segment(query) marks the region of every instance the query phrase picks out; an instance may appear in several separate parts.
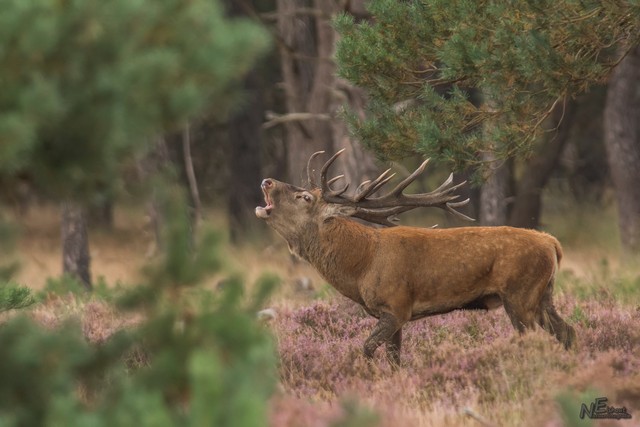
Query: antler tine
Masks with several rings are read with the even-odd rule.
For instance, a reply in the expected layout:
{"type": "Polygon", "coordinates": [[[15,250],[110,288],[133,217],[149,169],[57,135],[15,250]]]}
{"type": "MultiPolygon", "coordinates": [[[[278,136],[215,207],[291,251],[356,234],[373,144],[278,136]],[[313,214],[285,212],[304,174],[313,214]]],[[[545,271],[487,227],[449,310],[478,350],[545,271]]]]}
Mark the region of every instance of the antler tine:
{"type": "Polygon", "coordinates": [[[357,187],[356,191],[356,195],[358,195],[364,190],[362,189],[367,187],[367,186],[371,181],[372,180],[365,180],[357,187]]]}
{"type": "Polygon", "coordinates": [[[329,168],[333,163],[346,149],[345,147],[334,154],[323,166],[321,170],[321,187],[324,196],[325,192],[328,195],[334,192],[330,188],[327,182],[326,178],[327,172],[329,168]]]}
{"type": "MultiPolygon", "coordinates": [[[[450,193],[463,186],[466,184],[466,180],[461,182],[455,185],[450,186],[446,189],[444,184],[442,185],[437,189],[429,193],[427,193],[424,195],[431,194],[439,194],[443,196],[447,195],[447,196],[456,198],[460,196],[449,196],[450,193]]],[[[448,182],[447,185],[451,185],[451,182],[448,182]]]]}
{"type": "Polygon", "coordinates": [[[475,219],[472,218],[456,210],[455,208],[467,205],[469,203],[470,199],[467,198],[466,200],[458,202],[450,202],[446,203],[446,210],[450,213],[464,220],[475,222],[475,219]]]}
{"type": "MultiPolygon", "coordinates": [[[[350,184],[346,183],[344,187],[342,189],[338,190],[330,190],[327,194],[327,196],[332,197],[336,197],[341,195],[346,192],[350,184]]],[[[327,182],[327,186],[329,189],[331,185],[339,180],[344,178],[344,175],[340,175],[331,179],[327,182]]]]}
{"type": "Polygon", "coordinates": [[[327,185],[330,186],[334,183],[343,178],[344,178],[344,174],[340,175],[339,175],[331,179],[327,182],[327,185]]]}
{"type": "Polygon", "coordinates": [[[327,193],[327,196],[330,197],[338,197],[345,193],[347,190],[349,186],[349,183],[346,183],[344,187],[342,189],[336,190],[332,190],[327,193]]]}
{"type": "Polygon", "coordinates": [[[427,165],[430,159],[426,159],[415,171],[397,185],[389,194],[392,195],[400,195],[404,189],[410,185],[417,177],[419,175],[423,172],[427,165]]]}
{"type": "MultiPolygon", "coordinates": [[[[436,193],[441,191],[451,184],[453,181],[454,175],[452,172],[445,181],[436,189],[431,192],[436,193]]],[[[463,181],[463,184],[467,182],[465,181],[463,181]]]]}
{"type": "Polygon", "coordinates": [[[361,186],[367,184],[357,195],[355,199],[356,201],[360,201],[368,196],[373,193],[383,185],[387,183],[395,174],[395,173],[386,178],[386,175],[392,170],[389,168],[383,172],[373,181],[366,181],[361,184],[361,186]]]}
{"type": "Polygon", "coordinates": [[[393,173],[383,180],[381,181],[370,190],[369,194],[372,194],[376,192],[393,178],[396,176],[396,173],[393,173]]]}
{"type": "Polygon", "coordinates": [[[312,154],[309,159],[307,163],[307,173],[308,185],[311,189],[319,187],[318,186],[313,175],[313,170],[311,166],[311,164],[314,158],[320,155],[325,153],[325,151],[317,151],[312,154]]]}

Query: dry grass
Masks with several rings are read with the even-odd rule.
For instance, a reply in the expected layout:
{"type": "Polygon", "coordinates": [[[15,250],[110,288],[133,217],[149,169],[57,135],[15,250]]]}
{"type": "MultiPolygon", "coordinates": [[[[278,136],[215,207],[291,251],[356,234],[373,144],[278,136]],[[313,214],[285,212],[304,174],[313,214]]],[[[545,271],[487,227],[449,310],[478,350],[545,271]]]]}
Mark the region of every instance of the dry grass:
{"type": "MultiPolygon", "coordinates": [[[[307,264],[292,261],[281,239],[274,237],[271,244],[227,249],[228,268],[242,273],[249,284],[266,271],[278,274],[284,282],[268,302],[278,315],[268,326],[276,336],[280,358],[280,386],[271,401],[271,424],[280,427],[331,425],[344,414],[343,401],[354,400],[378,414],[380,426],[470,426],[489,425],[512,426],[567,426],[560,409],[562,403],[574,411],[575,419],[581,404],[598,395],[606,395],[615,406],[625,405],[635,417],[629,421],[602,422],[595,425],[640,426],[640,270],[636,267],[623,267],[618,261],[619,255],[609,243],[584,246],[584,237],[571,238],[572,231],[565,233],[565,256],[556,294],[559,312],[575,326],[579,340],[577,349],[567,352],[542,330],[517,337],[502,309],[490,312],[456,312],[415,322],[406,327],[402,368],[393,371],[379,350],[373,365],[361,357],[361,346],[375,323],[359,307],[336,294],[307,264]]],[[[140,277],[140,267],[146,263],[154,241],[141,210],[116,211],[116,231],[91,233],[94,277],[103,276],[107,283],[135,283],[140,277]]],[[[44,207],[19,221],[23,230],[17,246],[23,267],[16,281],[40,289],[48,277],[60,274],[60,242],[56,210],[44,207]]],[[[102,342],[114,331],[135,319],[122,319],[105,303],[97,301],[82,302],[72,298],[53,298],[31,310],[41,324],[54,328],[64,316],[78,316],[89,341],[102,342]]],[[[221,278],[210,278],[208,286],[218,286],[221,278]]]]}
{"type": "MultiPolygon", "coordinates": [[[[146,261],[146,256],[153,247],[153,237],[141,210],[115,210],[115,230],[109,232],[97,230],[90,233],[90,250],[93,278],[104,277],[108,283],[134,283],[140,279],[140,269],[146,261]]],[[[24,217],[16,219],[19,233],[17,244],[18,260],[21,267],[14,280],[35,289],[43,288],[47,278],[60,276],[62,269],[61,244],[59,217],[59,210],[54,206],[36,206],[24,217]]]]}

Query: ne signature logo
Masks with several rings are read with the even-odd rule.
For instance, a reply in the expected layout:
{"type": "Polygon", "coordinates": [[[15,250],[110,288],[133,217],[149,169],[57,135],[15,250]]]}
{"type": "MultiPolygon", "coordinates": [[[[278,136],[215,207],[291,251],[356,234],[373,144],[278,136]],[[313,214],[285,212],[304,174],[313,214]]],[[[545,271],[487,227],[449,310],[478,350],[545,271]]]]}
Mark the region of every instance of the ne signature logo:
{"type": "Polygon", "coordinates": [[[579,415],[580,419],[584,419],[585,415],[591,419],[630,419],[633,417],[628,412],[626,407],[615,407],[607,405],[608,397],[598,397],[592,402],[591,402],[589,407],[584,403],[581,404],[580,414],[579,415]]]}

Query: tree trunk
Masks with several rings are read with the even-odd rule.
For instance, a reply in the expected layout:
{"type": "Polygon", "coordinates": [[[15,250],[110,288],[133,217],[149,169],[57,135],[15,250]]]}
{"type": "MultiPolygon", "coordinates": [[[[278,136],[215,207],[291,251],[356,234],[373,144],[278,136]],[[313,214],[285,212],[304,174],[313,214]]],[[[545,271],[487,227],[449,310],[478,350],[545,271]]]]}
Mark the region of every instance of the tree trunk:
{"type": "Polygon", "coordinates": [[[193,160],[191,152],[191,133],[190,124],[186,123],[182,133],[182,141],[183,153],[184,167],[192,208],[190,214],[190,218],[192,230],[192,234],[196,234],[199,222],[202,217],[202,209],[199,189],[193,164],[193,160]]]}
{"type": "MultiPolygon", "coordinates": [[[[325,93],[318,93],[319,90],[329,88],[331,75],[325,71],[326,65],[322,62],[328,62],[329,58],[319,59],[319,49],[314,16],[300,14],[299,10],[313,7],[313,0],[277,0],[277,26],[280,39],[279,49],[287,113],[314,113],[326,114],[328,105],[325,93]],[[324,84],[320,84],[319,80],[324,80],[324,84]]],[[[319,150],[332,151],[330,128],[325,120],[312,119],[304,121],[289,121],[284,124],[286,130],[288,182],[298,185],[307,184],[304,172],[304,165],[312,153],[319,150]]]]}
{"type": "Polygon", "coordinates": [[[92,290],[90,263],[89,246],[87,228],[87,216],[85,208],[77,202],[65,201],[62,205],[62,211],[61,230],[63,250],[63,273],[71,276],[79,280],[85,287],[88,291],[92,290]]]}
{"type": "Polygon", "coordinates": [[[335,64],[333,60],[336,38],[336,33],[331,25],[331,16],[344,10],[345,2],[330,0],[278,0],[278,30],[280,37],[280,54],[287,113],[308,113],[311,119],[285,121],[289,183],[306,184],[305,170],[307,161],[313,152],[322,150],[329,154],[343,147],[350,147],[342,161],[342,170],[355,188],[363,180],[371,177],[378,171],[371,155],[364,151],[360,144],[350,139],[344,122],[336,117],[336,111],[347,101],[359,111],[358,103],[362,103],[362,92],[337,79],[335,75],[335,64]],[[314,14],[302,12],[313,8],[314,14]]]}
{"type": "MultiPolygon", "coordinates": [[[[375,162],[374,157],[370,152],[366,151],[361,143],[350,136],[346,123],[342,120],[336,119],[333,124],[333,138],[336,151],[343,148],[347,148],[346,152],[341,156],[339,165],[341,169],[340,173],[345,175],[346,182],[352,183],[351,188],[353,193],[361,182],[374,179],[378,176],[380,171],[375,162]]],[[[352,112],[359,114],[361,118],[364,118],[365,112],[365,94],[363,90],[351,85],[343,79],[335,78],[334,102],[333,111],[336,111],[346,105],[348,105],[352,112]]]]}
{"type": "Polygon", "coordinates": [[[563,104],[559,104],[552,114],[551,127],[558,130],[552,133],[543,141],[535,154],[529,159],[525,170],[517,185],[517,189],[508,224],[515,227],[529,228],[534,229],[539,227],[542,203],[542,192],[549,178],[559,161],[561,153],[567,142],[575,109],[575,102],[567,98],[563,104]]]}
{"type": "Polygon", "coordinates": [[[636,254],[640,253],[640,74],[640,45],[633,48],[625,59],[613,71],[609,82],[604,115],[604,135],[608,161],[616,194],[620,235],[623,248],[626,252],[636,254]]]}
{"type": "Polygon", "coordinates": [[[483,160],[490,163],[489,172],[485,177],[485,181],[482,185],[480,193],[479,221],[481,225],[490,226],[506,225],[508,216],[508,202],[511,195],[512,180],[511,163],[507,160],[496,160],[494,153],[487,153],[483,155],[483,160]]]}
{"type": "Polygon", "coordinates": [[[150,256],[159,251],[164,250],[164,244],[163,231],[165,224],[164,199],[166,195],[162,194],[161,186],[167,174],[167,170],[170,166],[169,151],[165,140],[163,136],[159,136],[151,143],[151,147],[144,157],[137,161],[137,168],[140,179],[144,184],[150,188],[150,196],[147,209],[151,227],[153,231],[155,245],[151,245],[146,255],[150,256]]]}

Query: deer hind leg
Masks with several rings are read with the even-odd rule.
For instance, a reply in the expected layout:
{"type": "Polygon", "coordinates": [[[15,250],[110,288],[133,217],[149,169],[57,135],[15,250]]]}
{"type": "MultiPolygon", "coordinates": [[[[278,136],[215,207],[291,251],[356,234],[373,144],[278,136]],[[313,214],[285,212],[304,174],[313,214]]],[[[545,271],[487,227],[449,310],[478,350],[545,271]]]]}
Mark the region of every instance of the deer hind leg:
{"type": "Polygon", "coordinates": [[[505,310],[515,329],[522,334],[528,329],[535,329],[537,323],[540,317],[539,312],[539,308],[545,292],[548,287],[548,280],[540,280],[528,282],[522,282],[518,280],[513,280],[509,285],[504,293],[500,294],[505,310]]]}
{"type": "Polygon", "coordinates": [[[364,347],[364,355],[369,359],[373,358],[374,352],[381,344],[386,343],[388,355],[393,363],[399,363],[401,342],[401,324],[394,315],[385,312],[381,314],[378,323],[370,335],[365,342],[364,347]]]}
{"type": "Polygon", "coordinates": [[[402,330],[401,328],[396,331],[386,343],[386,347],[387,355],[392,364],[396,366],[400,365],[400,356],[402,337],[402,330]]]}
{"type": "Polygon", "coordinates": [[[576,338],[576,334],[574,328],[566,323],[558,314],[552,302],[553,278],[549,283],[549,284],[544,294],[538,309],[537,317],[537,321],[540,326],[550,334],[556,337],[557,340],[564,345],[565,349],[568,349],[572,347],[576,338]]]}
{"type": "Polygon", "coordinates": [[[531,311],[516,302],[506,298],[503,298],[503,304],[506,312],[514,327],[521,335],[525,332],[527,328],[532,329],[535,327],[535,317],[531,311]]]}

